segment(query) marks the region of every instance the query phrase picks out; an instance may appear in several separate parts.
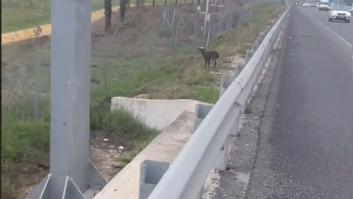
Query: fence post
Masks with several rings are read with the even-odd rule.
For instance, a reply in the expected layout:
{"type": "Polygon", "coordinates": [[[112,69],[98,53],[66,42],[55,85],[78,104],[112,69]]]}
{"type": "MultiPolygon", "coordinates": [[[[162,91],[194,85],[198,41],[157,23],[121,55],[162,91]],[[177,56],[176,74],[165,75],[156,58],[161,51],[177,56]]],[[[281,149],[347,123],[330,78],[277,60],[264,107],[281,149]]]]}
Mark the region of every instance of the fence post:
{"type": "Polygon", "coordinates": [[[91,43],[91,2],[78,0],[52,0],[51,7],[52,34],[51,41],[51,120],[50,143],[50,173],[34,191],[29,196],[29,198],[42,199],[69,199],[92,198],[95,190],[100,189],[105,184],[105,180],[101,177],[89,160],[89,113],[90,65],[91,43]]]}
{"type": "Polygon", "coordinates": [[[211,21],[210,20],[209,7],[209,0],[206,0],[205,11],[203,30],[204,32],[204,37],[207,37],[207,31],[206,26],[207,28],[207,22],[211,21]]]}

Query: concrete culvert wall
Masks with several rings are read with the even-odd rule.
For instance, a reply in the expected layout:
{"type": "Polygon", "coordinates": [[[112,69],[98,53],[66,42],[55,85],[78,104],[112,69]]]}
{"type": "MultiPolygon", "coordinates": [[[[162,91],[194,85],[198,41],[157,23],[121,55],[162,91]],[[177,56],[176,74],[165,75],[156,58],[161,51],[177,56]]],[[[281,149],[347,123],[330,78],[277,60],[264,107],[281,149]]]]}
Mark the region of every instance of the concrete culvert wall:
{"type": "Polygon", "coordinates": [[[125,110],[129,112],[137,119],[146,124],[146,126],[160,130],[162,130],[168,126],[176,120],[184,111],[197,112],[198,104],[207,104],[202,102],[194,100],[182,99],[175,99],[171,100],[161,99],[141,99],[122,97],[113,97],[111,101],[111,110],[121,109],[125,110]]]}

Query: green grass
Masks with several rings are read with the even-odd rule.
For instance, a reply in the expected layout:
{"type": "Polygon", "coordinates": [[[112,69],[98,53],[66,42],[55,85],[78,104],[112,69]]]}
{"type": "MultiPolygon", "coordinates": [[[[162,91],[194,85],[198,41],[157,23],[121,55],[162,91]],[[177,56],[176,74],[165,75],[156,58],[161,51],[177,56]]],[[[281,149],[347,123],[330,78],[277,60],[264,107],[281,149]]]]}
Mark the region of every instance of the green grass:
{"type": "Polygon", "coordinates": [[[19,161],[25,158],[34,159],[41,159],[46,157],[49,150],[49,121],[43,121],[33,120],[28,118],[24,119],[18,119],[16,115],[7,112],[2,115],[2,147],[2,162],[5,169],[9,169],[8,164],[11,164],[7,161],[19,161]]]}
{"type": "Polygon", "coordinates": [[[19,166],[27,162],[42,162],[48,160],[49,148],[49,121],[40,121],[31,119],[28,117],[22,119],[18,119],[18,115],[13,112],[2,112],[1,141],[1,165],[2,169],[1,188],[1,198],[17,198],[23,194],[17,193],[16,189],[13,185],[14,181],[17,181],[21,176],[18,175],[19,166]]]}
{"type": "Polygon", "coordinates": [[[125,159],[129,157],[130,161],[136,154],[145,148],[153,139],[158,134],[158,130],[147,127],[146,125],[135,119],[133,117],[130,113],[122,110],[115,110],[111,112],[108,109],[107,112],[99,112],[103,114],[97,114],[97,111],[94,115],[100,122],[98,123],[92,122],[93,125],[92,130],[100,130],[104,129],[105,136],[110,138],[112,142],[124,146],[128,151],[124,153],[120,161],[127,163],[130,162],[125,159]]]}
{"type": "MultiPolygon", "coordinates": [[[[32,5],[30,5],[29,0],[22,1],[18,0],[4,0],[0,3],[2,3],[2,33],[10,32],[37,26],[50,23],[50,1],[44,0],[32,0],[32,5]]],[[[103,0],[92,0],[92,11],[103,9],[103,0]]],[[[113,0],[112,3],[114,7],[119,4],[119,0],[113,0]]]]}
{"type": "MultiPolygon", "coordinates": [[[[40,25],[49,24],[50,22],[50,0],[31,0],[33,4],[29,4],[30,0],[2,0],[1,5],[2,5],[1,14],[2,18],[1,19],[1,28],[2,33],[5,33],[35,27],[40,25]]],[[[104,8],[103,0],[92,0],[92,11],[100,10],[104,8]]],[[[118,0],[112,0],[112,6],[118,6],[120,1],[118,0]]],[[[156,0],[156,4],[164,4],[164,0],[156,0]]],[[[152,0],[145,0],[145,3],[152,3],[152,0]]],[[[132,0],[131,3],[132,4],[136,3],[132,0]]]]}
{"type": "MultiPolygon", "coordinates": [[[[124,165],[130,162],[132,158],[146,146],[159,133],[155,130],[147,128],[128,114],[120,111],[110,113],[110,101],[112,96],[125,96],[132,97],[139,94],[149,94],[151,98],[176,98],[197,99],[212,103],[218,99],[219,93],[213,82],[213,78],[203,70],[200,61],[190,61],[190,56],[200,56],[196,48],[190,45],[177,45],[170,53],[163,56],[148,55],[134,58],[126,58],[113,56],[108,58],[106,53],[101,54],[99,49],[93,49],[91,75],[95,83],[91,84],[90,122],[92,133],[103,133],[117,144],[122,143],[130,149],[119,161],[124,165]]],[[[13,101],[7,106],[2,109],[3,118],[2,135],[2,145],[3,191],[2,198],[16,198],[16,187],[13,181],[20,178],[16,174],[16,169],[10,165],[27,165],[29,160],[25,157],[34,154],[38,157],[44,157],[40,161],[47,161],[49,134],[49,98],[44,96],[42,107],[46,108],[42,112],[40,120],[33,120],[33,100],[28,94],[28,90],[32,89],[28,76],[24,76],[24,82],[19,86],[27,86],[31,88],[15,88],[21,94],[16,98],[24,100],[18,101],[13,101]],[[28,154],[31,150],[33,153],[28,154]]],[[[38,81],[35,67],[39,67],[42,80],[46,86],[42,92],[49,92],[49,79],[44,75],[49,73],[48,57],[49,47],[37,48],[32,48],[26,44],[18,44],[7,47],[3,47],[4,55],[3,63],[7,63],[3,68],[4,75],[14,72],[15,65],[11,65],[11,59],[16,59],[15,49],[33,49],[32,53],[23,53],[16,64],[25,66],[27,75],[38,81]]],[[[5,82],[5,87],[15,85],[5,82]]],[[[17,76],[17,81],[23,77],[17,76]]],[[[154,38],[150,35],[148,39],[154,38]]]]}
{"type": "MultiPolygon", "coordinates": [[[[1,198],[14,199],[22,197],[22,193],[17,190],[13,183],[21,180],[21,174],[19,170],[20,165],[36,164],[46,162],[48,162],[49,146],[49,118],[43,118],[40,120],[34,120],[30,115],[19,119],[17,112],[2,111],[1,142],[1,157],[2,169],[1,190],[2,188],[1,198]]],[[[122,158],[123,165],[129,162],[126,157],[132,158],[150,143],[153,138],[158,135],[158,131],[147,127],[139,121],[133,118],[131,114],[121,110],[110,112],[108,107],[97,110],[95,106],[92,106],[92,111],[91,120],[92,130],[98,130],[104,132],[105,136],[109,137],[115,144],[123,144],[129,151],[122,158]]]]}
{"type": "Polygon", "coordinates": [[[127,164],[141,151],[151,142],[156,135],[158,135],[158,130],[149,128],[144,124],[137,120],[132,117],[131,114],[121,110],[115,110],[115,111],[100,115],[104,121],[98,124],[99,129],[105,129],[106,136],[111,138],[114,143],[120,143],[129,150],[121,155],[118,160],[120,162],[120,166],[124,167],[127,164]]]}

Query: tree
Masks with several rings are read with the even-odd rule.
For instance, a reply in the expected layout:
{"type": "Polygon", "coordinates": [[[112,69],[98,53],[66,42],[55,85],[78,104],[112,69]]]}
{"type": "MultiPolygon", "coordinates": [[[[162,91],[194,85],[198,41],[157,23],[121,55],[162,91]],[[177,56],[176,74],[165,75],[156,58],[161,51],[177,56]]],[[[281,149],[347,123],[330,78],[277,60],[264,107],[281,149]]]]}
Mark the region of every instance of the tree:
{"type": "Polygon", "coordinates": [[[125,20],[126,12],[127,4],[127,0],[120,0],[120,17],[121,21],[124,21],[125,20]]]}
{"type": "Polygon", "coordinates": [[[105,18],[105,31],[110,31],[111,29],[111,20],[112,10],[112,6],[111,1],[113,0],[104,0],[104,8],[105,12],[104,10],[105,18]]]}
{"type": "Polygon", "coordinates": [[[144,0],[136,0],[136,8],[141,8],[139,7],[144,6],[144,0]]]}

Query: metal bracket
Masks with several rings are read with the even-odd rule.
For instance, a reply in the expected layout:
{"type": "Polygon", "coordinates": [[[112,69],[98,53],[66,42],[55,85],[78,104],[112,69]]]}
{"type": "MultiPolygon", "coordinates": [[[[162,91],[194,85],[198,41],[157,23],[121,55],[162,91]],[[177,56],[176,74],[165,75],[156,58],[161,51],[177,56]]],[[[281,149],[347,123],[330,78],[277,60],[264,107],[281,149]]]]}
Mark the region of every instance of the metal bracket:
{"type": "Polygon", "coordinates": [[[199,104],[197,106],[197,117],[195,121],[194,126],[193,133],[196,130],[203,120],[207,115],[213,107],[213,105],[199,104]]]}
{"type": "Polygon", "coordinates": [[[70,176],[66,176],[64,183],[62,186],[62,191],[54,189],[53,184],[56,183],[56,188],[58,183],[60,183],[58,179],[54,178],[54,177],[50,172],[47,176],[40,184],[36,186],[28,196],[29,199],[51,199],[55,198],[66,199],[83,199],[92,198],[100,190],[101,190],[106,183],[106,180],[102,177],[94,166],[90,161],[87,168],[87,185],[82,189],[78,186],[76,182],[70,176]],[[58,198],[58,194],[62,196],[58,198]]]}
{"type": "Polygon", "coordinates": [[[151,160],[145,160],[145,161],[141,163],[140,174],[140,180],[139,195],[139,199],[147,199],[150,194],[163,176],[166,171],[168,170],[170,163],[166,162],[157,161],[151,160]]]}

